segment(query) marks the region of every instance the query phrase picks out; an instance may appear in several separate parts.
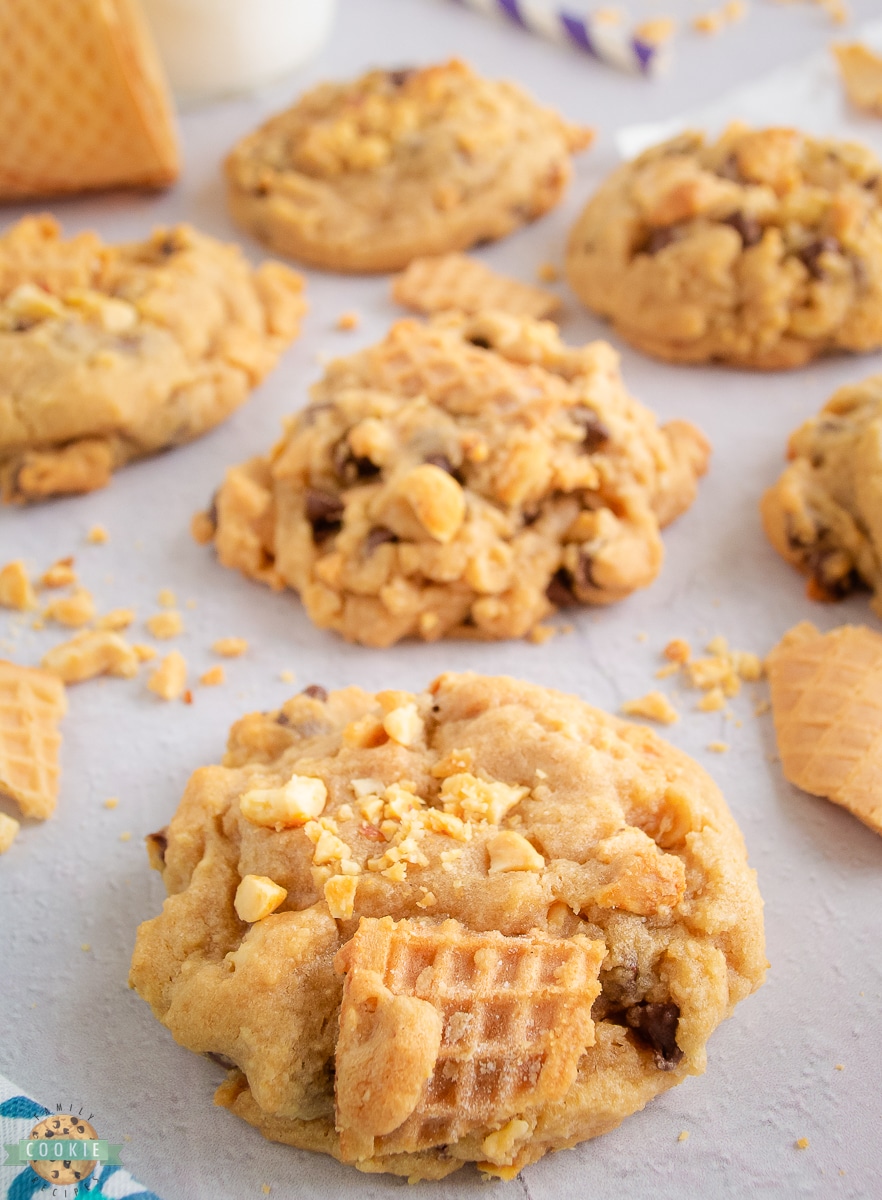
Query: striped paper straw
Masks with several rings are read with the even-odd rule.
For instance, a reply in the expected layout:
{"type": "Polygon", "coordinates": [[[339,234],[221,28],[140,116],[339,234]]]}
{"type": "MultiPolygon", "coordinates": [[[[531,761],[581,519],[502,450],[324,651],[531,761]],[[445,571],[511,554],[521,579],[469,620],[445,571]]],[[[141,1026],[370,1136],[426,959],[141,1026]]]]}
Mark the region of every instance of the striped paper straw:
{"type": "Polygon", "coordinates": [[[580,51],[626,71],[647,75],[655,74],[667,58],[665,47],[640,37],[626,26],[599,19],[596,15],[553,7],[538,0],[456,0],[460,5],[489,16],[494,16],[547,39],[580,51]]]}

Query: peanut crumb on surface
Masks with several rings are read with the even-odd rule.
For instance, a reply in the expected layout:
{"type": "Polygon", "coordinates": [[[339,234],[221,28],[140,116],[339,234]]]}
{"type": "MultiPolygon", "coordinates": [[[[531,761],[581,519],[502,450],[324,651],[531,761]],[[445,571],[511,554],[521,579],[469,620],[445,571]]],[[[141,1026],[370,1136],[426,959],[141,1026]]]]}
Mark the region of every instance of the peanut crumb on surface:
{"type": "Polygon", "coordinates": [[[161,588],[157,596],[157,601],[162,608],[175,608],[177,601],[174,591],[169,588],[161,588]]]}
{"type": "Polygon", "coordinates": [[[644,631],[639,631],[635,636],[637,641],[643,643],[648,640],[648,634],[644,631]]]}
{"type": "Polygon", "coordinates": [[[134,643],[132,648],[139,662],[145,662],[150,661],[157,657],[157,650],[153,647],[143,643],[134,643]]]}
{"type": "Polygon", "coordinates": [[[110,797],[104,801],[103,805],[106,809],[111,810],[115,809],[118,805],[119,801],[117,797],[110,797]]]}
{"type": "Polygon", "coordinates": [[[623,703],[620,710],[627,715],[642,717],[664,724],[673,724],[679,720],[679,714],[670,701],[663,693],[656,691],[651,691],[643,696],[623,703]]]}
{"type": "Polygon", "coordinates": [[[835,1070],[840,1071],[844,1070],[844,1064],[840,1063],[836,1063],[838,1064],[835,1064],[835,1070]]]}
{"type": "Polygon", "coordinates": [[[132,835],[130,831],[122,831],[119,836],[119,840],[122,842],[127,842],[131,840],[132,835]]]}
{"type": "Polygon", "coordinates": [[[721,12],[713,11],[709,11],[693,17],[692,24],[693,29],[700,33],[712,35],[718,33],[723,27],[725,23],[725,17],[721,12]]]}
{"type": "Polygon", "coordinates": [[[637,24],[633,31],[634,35],[642,41],[654,45],[661,45],[670,40],[676,29],[676,21],[672,18],[663,16],[650,19],[637,24]]]}
{"type": "Polygon", "coordinates": [[[86,953],[91,951],[91,944],[85,942],[80,945],[81,951],[86,953]]]}
{"type": "Polygon", "coordinates": [[[809,1139],[806,1137],[802,1137],[797,1139],[795,1143],[795,1148],[802,1150],[809,1148],[809,1139]]]}
{"type": "Polygon", "coordinates": [[[534,645],[543,645],[553,638],[557,632],[554,626],[540,624],[533,627],[527,635],[527,640],[534,645]]]}
{"type": "Polygon", "coordinates": [[[294,683],[296,679],[295,672],[286,669],[281,671],[279,676],[280,680],[286,683],[294,683]]]}
{"type": "Polygon", "coordinates": [[[120,631],[129,627],[135,620],[135,610],[130,608],[116,608],[99,617],[95,623],[97,629],[120,631]]]}
{"type": "Polygon", "coordinates": [[[267,1184],[262,1184],[262,1192],[268,1196],[271,1192],[271,1185],[267,1184]]]}
{"type": "Polygon", "coordinates": [[[48,588],[57,588],[73,585],[77,580],[77,574],[73,567],[74,560],[72,556],[57,561],[44,572],[39,582],[41,587],[48,588]]]}
{"type": "Polygon", "coordinates": [[[233,658],[241,656],[247,652],[249,645],[246,639],[239,637],[225,637],[216,640],[212,645],[212,650],[219,655],[223,657],[233,658]]]}
{"type": "Polygon", "coordinates": [[[194,514],[192,518],[190,527],[191,535],[196,543],[204,546],[213,540],[216,529],[215,523],[211,518],[208,513],[200,511],[194,514]]]}
{"type": "Polygon", "coordinates": [[[23,560],[19,559],[8,563],[0,569],[0,606],[19,611],[26,611],[36,607],[36,598],[29,574],[23,560]]]}
{"type": "Polygon", "coordinates": [[[0,854],[6,853],[12,845],[21,827],[20,822],[14,818],[4,813],[0,812],[0,854]]]}
{"type": "Polygon", "coordinates": [[[684,1142],[689,1139],[690,1133],[688,1130],[683,1130],[679,1133],[677,1141],[684,1142]]]}
{"type": "Polygon", "coordinates": [[[217,665],[204,672],[200,677],[199,682],[204,686],[217,686],[223,684],[225,680],[225,672],[223,666],[217,665]]]}
{"type": "Polygon", "coordinates": [[[679,638],[675,638],[668,642],[664,648],[663,653],[664,657],[673,663],[680,664],[688,661],[691,656],[691,648],[689,643],[685,639],[679,638]]]}
{"type": "Polygon", "coordinates": [[[715,686],[705,692],[699,700],[696,706],[697,710],[705,712],[719,711],[725,707],[726,699],[725,695],[721,687],[715,686]]]}
{"type": "Polygon", "coordinates": [[[147,686],[155,694],[164,700],[170,701],[181,697],[186,687],[187,669],[186,661],[179,651],[173,651],[165,657],[149,678],[147,686]]]}
{"type": "Polygon", "coordinates": [[[108,542],[109,538],[109,534],[105,527],[98,523],[90,528],[86,536],[86,541],[92,544],[104,544],[108,542]]]}
{"type": "Polygon", "coordinates": [[[349,331],[357,329],[362,321],[360,315],[357,311],[351,310],[347,310],[340,314],[336,321],[336,328],[341,331],[349,331]]]}
{"type": "Polygon", "coordinates": [[[58,623],[70,628],[80,628],[94,619],[95,613],[95,606],[93,597],[87,589],[80,587],[71,594],[57,599],[48,604],[43,613],[44,618],[58,623]]]}
{"type": "Polygon", "coordinates": [[[550,262],[543,262],[538,268],[536,273],[539,280],[543,282],[557,282],[561,277],[561,271],[559,267],[550,262]]]}
{"type": "Polygon", "coordinates": [[[729,744],[723,741],[713,741],[708,744],[708,750],[717,753],[726,753],[730,748],[729,744]]]}
{"type": "Polygon", "coordinates": [[[139,659],[133,648],[116,633],[105,631],[81,631],[68,641],[55,646],[44,655],[40,666],[58,676],[65,684],[77,683],[105,674],[131,679],[137,672],[139,659]]]}
{"type": "Polygon", "coordinates": [[[754,706],[754,715],[758,717],[764,715],[770,711],[771,705],[769,699],[762,699],[754,706]]]}
{"type": "Polygon", "coordinates": [[[176,610],[166,610],[147,619],[145,623],[152,636],[162,640],[168,639],[180,635],[183,631],[183,622],[180,613],[176,610]]]}

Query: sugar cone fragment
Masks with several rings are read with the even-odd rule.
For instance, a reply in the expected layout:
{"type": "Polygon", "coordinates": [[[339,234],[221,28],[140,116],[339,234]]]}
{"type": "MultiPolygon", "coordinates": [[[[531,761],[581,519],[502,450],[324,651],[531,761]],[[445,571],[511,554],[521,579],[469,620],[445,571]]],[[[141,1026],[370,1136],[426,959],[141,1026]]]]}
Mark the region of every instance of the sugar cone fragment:
{"type": "Polygon", "coordinates": [[[67,708],[65,689],[59,679],[45,671],[20,666],[0,660],[0,794],[13,797],[26,817],[46,819],[55,809],[59,782],[58,754],[61,740],[57,725],[67,708]]]}
{"type": "Polygon", "coordinates": [[[784,774],[788,780],[804,790],[845,807],[878,833],[882,833],[882,635],[862,626],[842,626],[823,636],[811,623],[803,622],[789,631],[768,657],[767,664],[776,734],[784,774]]]}
{"type": "Polygon", "coordinates": [[[171,104],[157,55],[137,0],[1,0],[0,11],[0,198],[8,199],[125,186],[159,186],[173,182],[179,171],[178,149],[171,104]]]}

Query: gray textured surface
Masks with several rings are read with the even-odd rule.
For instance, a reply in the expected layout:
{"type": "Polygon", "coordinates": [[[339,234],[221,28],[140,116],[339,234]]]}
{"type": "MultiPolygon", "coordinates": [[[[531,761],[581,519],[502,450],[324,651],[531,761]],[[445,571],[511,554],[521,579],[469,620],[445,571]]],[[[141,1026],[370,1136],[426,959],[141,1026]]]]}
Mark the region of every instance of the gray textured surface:
{"type": "MultiPolygon", "coordinates": [[[[263,388],[226,426],[191,447],[123,471],[105,493],[0,516],[0,561],[21,553],[38,569],[71,552],[102,607],[134,604],[145,618],[163,585],[196,602],[180,645],[196,673],[210,665],[209,644],[223,634],[249,637],[249,657],[229,664],[226,687],[198,691],[193,707],[161,705],[138,681],[101,680],[71,690],[63,753],[64,786],[57,816],[44,826],[29,825],[0,865],[0,1068],[46,1104],[76,1099],[93,1109],[102,1137],[125,1143],[125,1165],[166,1199],[246,1200],[269,1182],[274,1196],[392,1197],[405,1185],[348,1171],[330,1161],[272,1145],[210,1103],[221,1069],[178,1048],[124,983],[135,927],[162,903],[161,880],[147,869],[140,837],[169,819],[191,769],[219,757],[228,725],[245,710],[274,706],[289,693],[279,670],[292,669],[304,684],[420,687],[441,667],[511,673],[574,692],[608,709],[649,688],[661,646],[672,636],[727,635],[735,646],[765,652],[791,624],[808,615],[822,626],[871,618],[862,598],[833,609],[808,605],[801,580],[773,554],[760,531],[756,500],[779,470],[786,434],[841,384],[880,369],[880,356],[829,361],[796,374],[766,377],[730,371],[672,368],[623,350],[625,380],[662,417],[689,417],[709,432],[717,452],[695,508],[668,532],[665,571],[652,589],[615,608],[576,616],[574,633],[547,644],[407,646],[383,653],[352,647],[312,630],[292,596],[274,595],[223,571],[188,538],[188,517],[208,498],[226,464],[267,447],[318,371],[316,351],[342,353],[378,338],[393,315],[384,280],[342,280],[310,274],[310,313],[304,335],[263,388]],[[349,307],[366,317],[356,333],[335,333],[334,318],[349,307]],[[94,521],[108,526],[109,545],[86,546],[83,535],[94,521]],[[115,812],[101,806],[111,794],[121,797],[115,812]]],[[[651,1196],[664,1200],[696,1196],[875,1197],[882,1194],[879,1166],[882,974],[878,915],[882,898],[882,841],[841,810],[789,788],[779,776],[769,717],[757,721],[748,693],[733,703],[741,728],[715,714],[687,714],[668,736],[699,759],[720,783],[743,829],[767,906],[770,979],[711,1040],[708,1072],[661,1098],[609,1136],[531,1167],[505,1193],[533,1198],[651,1196]],[[728,755],[708,753],[707,742],[722,738],[732,744],[728,755]]],[[[824,45],[832,33],[824,15],[810,5],[757,5],[747,21],[715,40],[684,36],[670,77],[654,84],[617,74],[434,0],[345,0],[335,40],[318,64],[255,100],[224,103],[185,117],[187,172],[167,196],[75,201],[54,206],[70,230],[94,225],[108,238],[139,236],[151,223],[186,218],[223,237],[237,237],[225,213],[217,162],[235,138],[312,79],[461,53],[488,72],[511,74],[569,115],[596,124],[600,143],[583,161],[565,207],[481,257],[529,280],[539,262],[559,259],[566,229],[588,192],[614,162],[613,133],[624,124],[668,117],[712,100],[720,91],[824,45]]],[[[25,629],[14,640],[16,660],[32,663],[59,635],[25,629]]],[[[603,334],[602,327],[568,300],[563,330],[572,341],[603,334]]],[[[419,1191],[427,1198],[473,1195],[482,1184],[466,1173],[419,1191]]],[[[876,0],[858,0],[852,7],[864,19],[878,12],[876,0]]],[[[703,6],[681,0],[667,9],[692,14],[703,6]]]]}

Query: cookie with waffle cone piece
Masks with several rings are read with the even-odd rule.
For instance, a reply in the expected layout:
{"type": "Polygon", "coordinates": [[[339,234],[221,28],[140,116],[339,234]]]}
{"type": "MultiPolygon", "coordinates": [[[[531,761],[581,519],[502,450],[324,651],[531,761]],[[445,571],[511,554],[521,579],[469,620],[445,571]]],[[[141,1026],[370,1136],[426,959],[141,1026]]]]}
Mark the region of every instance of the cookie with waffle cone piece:
{"type": "Polygon", "coordinates": [[[788,632],[767,658],[775,730],[785,778],[803,790],[843,806],[878,833],[882,833],[882,635],[863,626],[842,626],[822,635],[810,622],[802,622],[788,632]]]}
{"type": "Polygon", "coordinates": [[[64,685],[53,675],[41,670],[23,667],[0,659],[0,795],[7,795],[14,799],[25,816],[40,819],[47,819],[55,809],[59,782],[58,752],[62,739],[57,727],[67,708],[64,685]]]}
{"type": "Polygon", "coordinates": [[[5,0],[0,7],[0,167],[0,198],[30,197],[126,186],[164,186],[174,181],[179,171],[179,156],[172,109],[159,61],[137,0],[5,0]]]}
{"type": "Polygon", "coordinates": [[[554,315],[561,307],[560,299],[552,292],[494,272],[479,261],[460,253],[414,259],[403,273],[393,280],[392,297],[404,306],[426,314],[454,310],[469,314],[487,310],[497,310],[514,315],[539,319],[554,315]]]}
{"type": "Polygon", "coordinates": [[[343,1157],[356,1161],[387,1153],[415,1152],[468,1139],[475,1141],[475,1155],[508,1167],[515,1161],[517,1144],[528,1139],[535,1124],[523,1115],[546,1101],[563,1099],[573,1082],[582,1053],[595,1042],[591,1008],[600,991],[598,973],[605,954],[605,943],[579,936],[564,941],[535,932],[526,937],[506,937],[497,932],[474,933],[454,920],[436,923],[363,919],[356,934],[337,955],[336,968],[346,974],[336,1056],[337,1125],[343,1157]]]}

